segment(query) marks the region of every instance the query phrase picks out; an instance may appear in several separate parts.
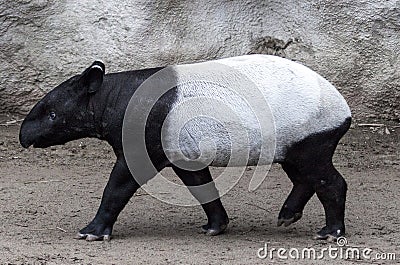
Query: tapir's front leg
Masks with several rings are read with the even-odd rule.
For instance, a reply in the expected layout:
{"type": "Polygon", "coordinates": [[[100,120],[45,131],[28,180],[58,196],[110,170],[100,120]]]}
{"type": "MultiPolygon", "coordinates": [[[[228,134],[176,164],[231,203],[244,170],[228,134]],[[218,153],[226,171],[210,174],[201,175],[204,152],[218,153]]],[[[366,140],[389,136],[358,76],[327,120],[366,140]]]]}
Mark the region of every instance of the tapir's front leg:
{"type": "Polygon", "coordinates": [[[95,217],[86,227],[79,231],[76,237],[78,239],[85,239],[89,241],[100,240],[109,240],[112,232],[113,226],[119,214],[139,187],[139,185],[132,176],[126,164],[125,159],[121,156],[117,161],[113,169],[108,182],[104,190],[101,204],[95,217]]]}
{"type": "Polygon", "coordinates": [[[207,235],[213,236],[224,232],[227,227],[229,220],[228,216],[221,202],[218,191],[216,188],[211,175],[208,167],[201,170],[195,171],[191,171],[180,168],[174,165],[172,168],[178,176],[184,183],[192,194],[201,204],[206,214],[208,219],[208,223],[202,226],[202,231],[207,235]],[[204,188],[208,183],[213,184],[204,189],[204,188]],[[211,198],[215,199],[209,202],[204,202],[211,198]]]}

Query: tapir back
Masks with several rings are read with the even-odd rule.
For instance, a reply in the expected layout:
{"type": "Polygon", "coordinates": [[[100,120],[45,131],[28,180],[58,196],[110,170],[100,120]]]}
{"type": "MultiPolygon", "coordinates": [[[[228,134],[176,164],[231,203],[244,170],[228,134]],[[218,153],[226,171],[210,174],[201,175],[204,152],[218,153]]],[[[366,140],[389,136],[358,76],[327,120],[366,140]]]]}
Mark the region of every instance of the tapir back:
{"type": "Polygon", "coordinates": [[[163,146],[168,157],[173,160],[185,158],[192,159],[198,157],[202,162],[217,166],[227,166],[229,160],[232,166],[240,166],[266,163],[283,161],[289,147],[310,135],[334,129],[342,125],[351,114],[347,103],[333,85],[312,70],[302,65],[280,57],[264,55],[248,55],[195,64],[175,66],[178,83],[177,98],[169,117],[166,121],[163,146]],[[268,150],[264,159],[260,159],[261,149],[268,150]],[[239,153],[236,160],[231,158],[235,153],[239,153]],[[213,74],[216,80],[209,80],[213,74]],[[218,65],[222,66],[222,70],[218,69],[218,65]]]}

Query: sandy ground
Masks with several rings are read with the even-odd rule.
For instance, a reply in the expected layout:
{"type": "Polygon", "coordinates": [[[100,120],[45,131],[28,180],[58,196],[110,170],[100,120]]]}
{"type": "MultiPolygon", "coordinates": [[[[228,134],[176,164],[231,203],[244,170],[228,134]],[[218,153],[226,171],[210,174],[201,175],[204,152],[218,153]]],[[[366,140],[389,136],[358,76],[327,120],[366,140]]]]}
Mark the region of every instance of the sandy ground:
{"type": "MultiPolygon", "coordinates": [[[[324,216],[322,207],[315,195],[305,209],[303,219],[288,228],[276,226],[278,212],[291,188],[291,183],[279,166],[275,164],[260,188],[251,193],[247,191],[250,170],[233,190],[222,199],[231,221],[227,232],[221,236],[211,237],[198,233],[198,229],[207,220],[200,207],[179,207],[163,203],[140,191],[131,200],[120,216],[115,226],[113,240],[109,242],[87,242],[73,239],[74,234],[88,223],[94,215],[100,202],[101,195],[114,161],[113,155],[107,143],[86,139],[47,149],[24,149],[18,145],[18,125],[0,126],[0,264],[269,264],[273,263],[288,264],[329,264],[333,261],[327,254],[323,260],[311,260],[279,259],[276,255],[272,258],[260,259],[257,255],[258,250],[268,242],[268,249],[273,248],[314,248],[318,251],[336,244],[312,240],[313,235],[324,225],[324,216]]],[[[346,217],[348,247],[372,248],[372,259],[379,253],[395,253],[398,263],[400,259],[400,131],[399,124],[391,123],[387,126],[370,128],[355,125],[343,139],[335,156],[335,163],[347,180],[349,187],[346,217]]],[[[396,261],[386,261],[358,259],[335,259],[338,264],[367,264],[396,263],[396,261]]],[[[221,169],[213,168],[212,172],[217,173],[221,169]]],[[[173,174],[167,169],[165,174],[173,174]]]]}

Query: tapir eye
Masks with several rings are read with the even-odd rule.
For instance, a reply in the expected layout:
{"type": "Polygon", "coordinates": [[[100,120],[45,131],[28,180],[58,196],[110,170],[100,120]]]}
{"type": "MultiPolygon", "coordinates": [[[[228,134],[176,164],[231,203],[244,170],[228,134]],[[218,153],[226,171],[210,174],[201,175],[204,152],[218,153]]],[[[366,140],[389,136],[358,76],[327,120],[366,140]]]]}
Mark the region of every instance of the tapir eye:
{"type": "Polygon", "coordinates": [[[49,118],[50,120],[54,120],[56,117],[56,113],[52,111],[49,113],[49,118]]]}

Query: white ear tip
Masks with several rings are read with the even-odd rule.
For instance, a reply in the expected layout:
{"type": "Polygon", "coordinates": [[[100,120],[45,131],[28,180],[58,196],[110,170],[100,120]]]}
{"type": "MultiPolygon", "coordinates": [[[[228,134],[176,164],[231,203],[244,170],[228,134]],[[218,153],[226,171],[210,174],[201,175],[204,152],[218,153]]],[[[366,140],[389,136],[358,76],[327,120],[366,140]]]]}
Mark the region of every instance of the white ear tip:
{"type": "Polygon", "coordinates": [[[100,66],[98,65],[94,65],[90,68],[94,69],[92,68],[97,68],[101,70],[102,72],[103,70],[104,69],[100,66]]]}

